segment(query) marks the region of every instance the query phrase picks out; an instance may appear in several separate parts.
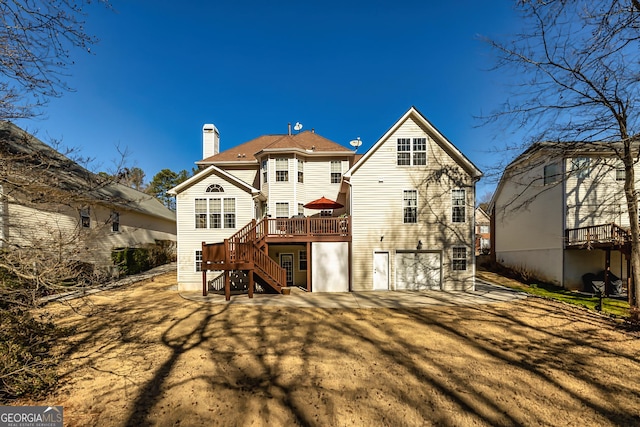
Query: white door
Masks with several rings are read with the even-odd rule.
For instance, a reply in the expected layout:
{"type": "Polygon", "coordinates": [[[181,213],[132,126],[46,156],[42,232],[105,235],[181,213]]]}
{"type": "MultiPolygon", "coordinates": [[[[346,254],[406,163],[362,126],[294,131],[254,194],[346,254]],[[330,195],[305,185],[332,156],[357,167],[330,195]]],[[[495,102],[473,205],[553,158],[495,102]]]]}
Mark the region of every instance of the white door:
{"type": "Polygon", "coordinates": [[[373,290],[389,290],[389,252],[374,252],[373,267],[373,290]]]}
{"type": "Polygon", "coordinates": [[[441,256],[439,252],[399,251],[398,251],[395,258],[396,262],[396,289],[401,290],[441,290],[441,256]]]}

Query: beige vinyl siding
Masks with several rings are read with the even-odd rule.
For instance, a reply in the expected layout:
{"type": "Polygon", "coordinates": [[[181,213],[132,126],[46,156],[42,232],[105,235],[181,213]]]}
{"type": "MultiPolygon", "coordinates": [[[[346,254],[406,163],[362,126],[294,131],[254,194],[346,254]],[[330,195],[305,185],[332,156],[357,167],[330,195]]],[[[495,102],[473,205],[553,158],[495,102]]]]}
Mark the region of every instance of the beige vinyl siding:
{"type": "MultiPolygon", "coordinates": [[[[333,200],[338,200],[341,184],[331,184],[331,162],[336,157],[288,156],[289,178],[288,182],[275,182],[275,158],[287,156],[272,155],[269,159],[269,178],[267,186],[263,186],[262,191],[268,198],[268,212],[271,216],[275,216],[276,208],[276,203],[288,202],[290,206],[290,215],[296,215],[298,203],[306,204],[323,196],[333,200]],[[304,183],[298,183],[297,176],[297,166],[298,158],[304,162],[304,183]]],[[[342,161],[343,173],[348,169],[348,159],[337,157],[342,161]]],[[[317,215],[319,211],[305,209],[305,216],[317,215]]],[[[346,211],[346,207],[340,210],[336,210],[333,214],[338,215],[346,211]]]]}
{"type": "Polygon", "coordinates": [[[247,184],[256,188],[260,188],[260,181],[261,177],[260,170],[258,165],[252,166],[248,166],[236,167],[229,167],[221,166],[220,168],[224,170],[247,184]]]}
{"type": "MultiPolygon", "coordinates": [[[[590,162],[590,177],[579,178],[576,173],[568,174],[566,182],[566,228],[573,228],[602,224],[613,222],[624,227],[630,226],[624,193],[624,181],[616,181],[616,167],[620,161],[615,158],[605,158],[591,157],[590,162]]],[[[567,171],[571,171],[573,158],[565,159],[567,171]]],[[[640,168],[636,167],[635,172],[637,178],[640,168]]]]}
{"type": "Polygon", "coordinates": [[[234,183],[229,182],[213,172],[211,175],[194,184],[177,195],[178,256],[178,281],[181,289],[199,289],[201,285],[202,274],[195,271],[195,251],[201,249],[202,242],[212,243],[221,242],[254,219],[255,205],[253,198],[248,189],[239,187],[234,183]],[[236,228],[226,228],[215,229],[203,228],[195,229],[195,198],[210,198],[219,196],[226,197],[236,197],[236,228]],[[206,193],[206,188],[212,184],[218,184],[224,189],[224,193],[206,193]]]}
{"type": "Polygon", "coordinates": [[[495,202],[495,211],[496,240],[496,253],[523,250],[546,250],[563,248],[564,244],[563,211],[563,186],[561,182],[545,186],[543,182],[543,171],[546,164],[561,161],[553,159],[534,159],[536,166],[531,169],[512,175],[506,175],[503,186],[495,202]]]}
{"type": "Polygon", "coordinates": [[[90,205],[90,228],[80,227],[80,217],[78,209],[66,207],[55,212],[48,212],[13,203],[7,205],[8,238],[12,244],[28,247],[35,244],[56,246],[56,242],[63,241],[77,242],[82,249],[77,252],[77,260],[94,263],[99,270],[112,265],[111,253],[116,247],[137,247],[147,244],[153,244],[157,240],[176,241],[176,225],[174,221],[127,210],[96,205],[90,205]],[[109,219],[113,209],[119,213],[120,228],[118,232],[113,232],[109,219]]]}
{"type": "MultiPolygon", "coordinates": [[[[308,157],[305,163],[305,185],[304,190],[298,192],[298,198],[300,202],[304,204],[323,197],[336,201],[339,197],[341,186],[339,183],[331,184],[331,160],[341,160],[343,173],[348,170],[348,161],[346,158],[324,157],[308,157]]],[[[319,211],[306,209],[306,215],[317,215],[319,211]]],[[[335,210],[334,215],[340,215],[346,211],[346,205],[345,209],[335,210]]]]}
{"type": "Polygon", "coordinates": [[[473,213],[475,198],[472,180],[431,136],[410,117],[385,141],[378,148],[352,175],[353,255],[353,290],[363,290],[372,289],[373,251],[390,251],[390,289],[395,289],[395,250],[415,250],[421,244],[421,250],[442,251],[443,266],[442,271],[443,289],[468,288],[473,286],[473,213]],[[398,166],[396,152],[397,138],[410,138],[427,136],[427,166],[398,166]],[[452,171],[465,182],[466,198],[465,223],[451,223],[451,190],[459,187],[446,177],[436,178],[452,171]],[[418,190],[418,222],[414,224],[403,224],[403,190],[418,190]],[[450,271],[452,246],[466,246],[468,255],[467,271],[450,271]]]}

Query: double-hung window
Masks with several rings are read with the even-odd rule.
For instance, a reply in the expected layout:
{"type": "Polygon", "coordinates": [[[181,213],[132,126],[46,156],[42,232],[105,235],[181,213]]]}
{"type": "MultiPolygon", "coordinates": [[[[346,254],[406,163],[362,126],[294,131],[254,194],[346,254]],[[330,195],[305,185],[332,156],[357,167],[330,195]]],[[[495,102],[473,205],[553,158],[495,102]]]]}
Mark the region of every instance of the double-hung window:
{"type": "Polygon", "coordinates": [[[397,138],[397,165],[411,165],[411,145],[410,138],[397,138]]]}
{"type": "Polygon", "coordinates": [[[338,160],[339,161],[331,161],[331,183],[339,183],[341,182],[342,170],[342,162],[338,160]]]}
{"type": "Polygon", "coordinates": [[[457,271],[465,271],[467,268],[467,260],[466,247],[452,247],[452,270],[457,271]]]}
{"type": "Polygon", "coordinates": [[[590,177],[591,167],[591,159],[587,157],[580,157],[572,159],[572,171],[578,179],[582,179],[590,177]]]}
{"type": "Polygon", "coordinates": [[[616,182],[617,181],[625,181],[626,173],[625,167],[623,163],[619,163],[616,168],[615,173],[616,182]]]}
{"type": "Polygon", "coordinates": [[[403,195],[403,223],[417,223],[417,190],[404,190],[403,195]]]}
{"type": "Polygon", "coordinates": [[[297,164],[298,165],[297,176],[298,183],[304,183],[304,163],[302,160],[298,159],[297,164]]]}
{"type": "Polygon", "coordinates": [[[420,138],[413,138],[413,165],[426,165],[426,137],[420,138]]]}
{"type": "Polygon", "coordinates": [[[195,271],[198,272],[202,271],[202,260],[203,262],[202,255],[202,250],[196,250],[195,253],[195,271]]]}
{"type": "Polygon", "coordinates": [[[276,161],[276,182],[287,182],[288,180],[288,159],[286,158],[277,158],[276,161]]]}
{"type": "Polygon", "coordinates": [[[267,160],[263,160],[261,164],[263,165],[261,166],[262,172],[262,180],[263,184],[268,182],[268,162],[267,160]]]}
{"type": "Polygon", "coordinates": [[[464,189],[453,189],[452,192],[452,222],[459,223],[466,222],[466,193],[464,189]]]}
{"type": "Polygon", "coordinates": [[[276,205],[276,217],[279,218],[288,218],[289,216],[289,203],[287,202],[277,202],[276,205]]]}
{"type": "Polygon", "coordinates": [[[397,138],[397,165],[402,166],[422,166],[426,165],[427,157],[427,137],[422,137],[418,138],[397,138]]]}
{"type": "Polygon", "coordinates": [[[80,210],[81,227],[85,228],[90,228],[90,209],[89,207],[85,207],[80,210]]]}
{"type": "Polygon", "coordinates": [[[112,211],[110,216],[111,228],[112,232],[119,232],[120,220],[120,216],[118,212],[114,211],[112,211]]]}

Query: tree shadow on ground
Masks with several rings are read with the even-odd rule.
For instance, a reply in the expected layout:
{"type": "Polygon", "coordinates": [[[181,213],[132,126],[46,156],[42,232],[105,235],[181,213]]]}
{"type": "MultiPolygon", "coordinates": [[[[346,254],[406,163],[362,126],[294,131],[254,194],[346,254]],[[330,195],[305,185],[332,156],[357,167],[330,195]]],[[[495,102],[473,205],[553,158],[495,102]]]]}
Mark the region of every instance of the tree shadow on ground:
{"type": "Polygon", "coordinates": [[[64,352],[71,362],[64,375],[71,393],[94,393],[76,404],[69,416],[77,425],[169,425],[182,424],[268,425],[510,425],[556,425],[571,422],[586,425],[639,425],[638,405],[640,401],[640,344],[636,338],[619,332],[592,314],[538,299],[488,305],[391,309],[345,309],[269,307],[203,303],[182,300],[176,293],[148,283],[132,291],[123,290],[93,297],[93,317],[72,320],[79,327],[64,352]]]}

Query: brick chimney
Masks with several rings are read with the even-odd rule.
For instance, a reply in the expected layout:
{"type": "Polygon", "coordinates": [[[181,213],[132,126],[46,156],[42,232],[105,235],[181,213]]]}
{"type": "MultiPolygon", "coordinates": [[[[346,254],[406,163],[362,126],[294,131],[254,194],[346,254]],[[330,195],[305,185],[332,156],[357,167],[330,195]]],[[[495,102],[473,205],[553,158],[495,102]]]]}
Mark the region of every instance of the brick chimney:
{"type": "Polygon", "coordinates": [[[213,156],[219,153],[220,148],[219,145],[219,141],[220,139],[218,129],[212,124],[205,124],[203,127],[203,159],[213,156]]]}

